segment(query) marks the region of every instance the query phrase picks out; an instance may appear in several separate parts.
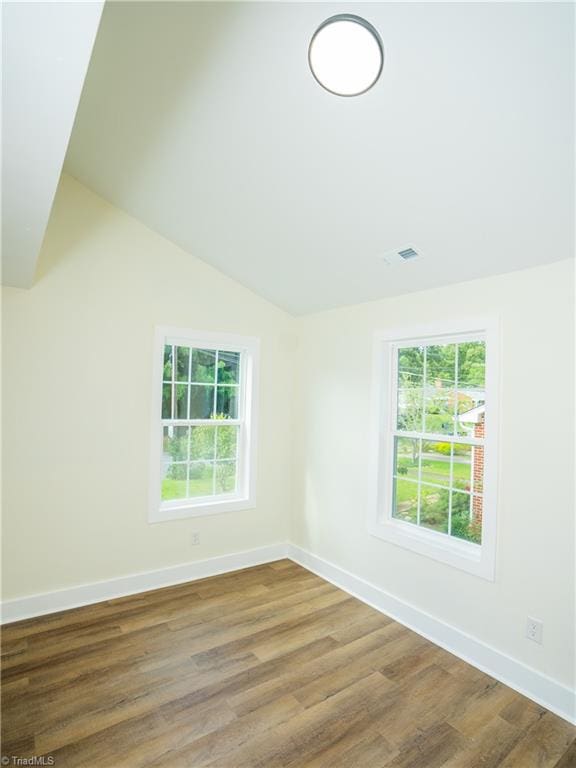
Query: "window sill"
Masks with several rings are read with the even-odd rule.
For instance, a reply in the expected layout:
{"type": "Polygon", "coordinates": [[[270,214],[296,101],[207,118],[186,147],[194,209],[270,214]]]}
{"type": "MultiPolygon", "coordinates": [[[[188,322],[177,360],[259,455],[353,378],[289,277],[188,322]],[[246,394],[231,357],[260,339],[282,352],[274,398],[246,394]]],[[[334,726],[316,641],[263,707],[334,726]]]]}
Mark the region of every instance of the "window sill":
{"type": "Polygon", "coordinates": [[[198,503],[192,503],[187,500],[181,503],[174,503],[166,505],[162,505],[156,509],[152,509],[149,516],[149,523],[156,523],[180,519],[190,518],[243,510],[251,509],[255,507],[255,501],[253,498],[231,497],[212,501],[204,500],[198,503]]]}
{"type": "Polygon", "coordinates": [[[376,523],[370,526],[369,531],[372,535],[404,548],[480,577],[490,581],[494,581],[494,562],[488,551],[487,547],[460,540],[430,531],[399,521],[388,521],[376,523]]]}

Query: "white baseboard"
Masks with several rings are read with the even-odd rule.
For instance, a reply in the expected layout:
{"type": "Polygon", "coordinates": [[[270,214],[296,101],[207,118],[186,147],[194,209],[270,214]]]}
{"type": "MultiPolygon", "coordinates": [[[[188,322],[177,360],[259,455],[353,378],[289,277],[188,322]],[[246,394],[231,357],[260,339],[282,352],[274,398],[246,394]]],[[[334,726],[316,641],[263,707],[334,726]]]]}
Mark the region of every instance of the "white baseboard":
{"type": "Polygon", "coordinates": [[[475,667],[570,722],[576,725],[576,692],[454,627],[399,599],[391,594],[331,563],[295,545],[288,544],[288,557],[297,563],[367,604],[390,617],[475,667]]]}
{"type": "Polygon", "coordinates": [[[576,724],[576,692],[452,626],[405,602],[359,577],[293,544],[279,543],[260,548],[166,568],[7,601],[1,605],[1,622],[7,623],[65,610],[146,591],[196,580],[274,561],[287,557],[307,569],[426,638],[432,642],[572,723],[576,724]]]}
{"type": "Polygon", "coordinates": [[[36,595],[6,601],[1,604],[1,623],[7,623],[61,611],[159,588],[196,580],[278,560],[287,557],[287,546],[284,542],[251,550],[131,575],[36,595]]]}

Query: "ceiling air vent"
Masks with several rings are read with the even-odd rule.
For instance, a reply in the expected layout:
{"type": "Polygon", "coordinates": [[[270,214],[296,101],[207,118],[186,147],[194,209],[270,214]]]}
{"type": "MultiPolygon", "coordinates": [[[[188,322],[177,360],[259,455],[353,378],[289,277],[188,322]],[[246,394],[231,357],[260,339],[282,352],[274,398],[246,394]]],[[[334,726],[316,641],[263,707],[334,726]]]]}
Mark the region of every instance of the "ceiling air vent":
{"type": "Polygon", "coordinates": [[[384,262],[390,265],[400,264],[404,262],[416,259],[421,257],[421,253],[411,246],[407,246],[402,249],[391,251],[382,255],[382,258],[384,262]]]}

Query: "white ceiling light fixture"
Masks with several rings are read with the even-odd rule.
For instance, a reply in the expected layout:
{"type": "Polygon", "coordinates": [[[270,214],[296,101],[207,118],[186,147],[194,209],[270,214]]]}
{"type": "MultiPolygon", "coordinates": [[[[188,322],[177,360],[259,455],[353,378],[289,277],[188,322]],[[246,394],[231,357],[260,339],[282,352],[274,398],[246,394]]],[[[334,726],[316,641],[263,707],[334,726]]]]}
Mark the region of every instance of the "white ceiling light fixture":
{"type": "Polygon", "coordinates": [[[308,53],[309,64],[313,75],[319,84],[331,93],[341,96],[356,96],[364,93],[374,86],[382,72],[384,57],[383,45],[377,30],[363,18],[350,14],[339,14],[329,18],[321,24],[312,37],[308,53]]]}

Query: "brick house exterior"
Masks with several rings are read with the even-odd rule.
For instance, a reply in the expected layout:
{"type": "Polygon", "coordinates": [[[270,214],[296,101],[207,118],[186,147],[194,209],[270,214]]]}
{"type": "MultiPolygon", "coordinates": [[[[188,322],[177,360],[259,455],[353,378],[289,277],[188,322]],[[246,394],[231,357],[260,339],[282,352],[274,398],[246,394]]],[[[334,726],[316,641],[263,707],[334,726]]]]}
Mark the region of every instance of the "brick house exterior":
{"type": "MultiPolygon", "coordinates": [[[[472,486],[471,490],[475,494],[483,492],[484,458],[484,446],[473,446],[472,459],[472,486]]],[[[474,495],[472,501],[472,517],[474,521],[480,524],[482,523],[483,505],[483,497],[474,495]]],[[[483,412],[479,414],[478,419],[474,425],[474,437],[479,438],[484,438],[485,434],[485,414],[483,412]]]]}
{"type": "MultiPolygon", "coordinates": [[[[484,446],[473,446],[472,451],[471,484],[470,492],[472,493],[471,514],[471,520],[481,526],[483,514],[483,488],[484,466],[484,446]]],[[[462,414],[459,418],[461,422],[473,425],[473,434],[475,438],[485,438],[485,405],[481,404],[462,414]]]]}

